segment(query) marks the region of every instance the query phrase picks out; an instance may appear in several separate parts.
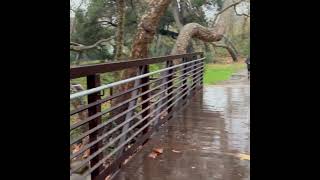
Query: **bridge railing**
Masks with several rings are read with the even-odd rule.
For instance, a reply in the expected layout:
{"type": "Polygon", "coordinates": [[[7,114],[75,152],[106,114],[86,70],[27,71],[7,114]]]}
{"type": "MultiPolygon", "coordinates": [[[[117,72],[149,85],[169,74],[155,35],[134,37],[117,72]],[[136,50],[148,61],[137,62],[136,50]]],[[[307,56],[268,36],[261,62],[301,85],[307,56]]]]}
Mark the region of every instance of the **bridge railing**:
{"type": "Polygon", "coordinates": [[[87,89],[70,95],[70,103],[81,100],[86,102],[70,110],[70,128],[70,177],[74,174],[80,174],[85,177],[90,176],[93,180],[103,179],[115,173],[147,140],[156,129],[167,120],[171,118],[175,112],[187,102],[188,98],[194,94],[196,89],[201,88],[203,83],[204,59],[202,52],[186,54],[115,62],[75,67],[70,69],[70,79],[82,78],[85,77],[87,89]],[[135,68],[137,73],[136,76],[102,85],[101,82],[101,77],[103,73],[119,71],[128,69],[129,68],[135,68]],[[158,69],[150,72],[150,66],[157,64],[158,69]]]}

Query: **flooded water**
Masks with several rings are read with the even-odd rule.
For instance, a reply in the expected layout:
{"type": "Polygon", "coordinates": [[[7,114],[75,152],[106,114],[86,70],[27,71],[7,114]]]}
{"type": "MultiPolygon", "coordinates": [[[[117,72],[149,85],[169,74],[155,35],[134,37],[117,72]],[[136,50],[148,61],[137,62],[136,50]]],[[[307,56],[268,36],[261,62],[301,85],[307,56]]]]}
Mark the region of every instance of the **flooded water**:
{"type": "Polygon", "coordinates": [[[241,75],[234,76],[231,80],[219,85],[204,87],[203,92],[198,94],[190,101],[188,106],[180,112],[157,132],[141,151],[136,154],[118,174],[114,179],[119,180],[223,180],[246,180],[250,179],[250,95],[250,86],[248,80],[241,75]],[[163,148],[163,153],[156,157],[155,159],[148,157],[154,148],[163,148]]]}

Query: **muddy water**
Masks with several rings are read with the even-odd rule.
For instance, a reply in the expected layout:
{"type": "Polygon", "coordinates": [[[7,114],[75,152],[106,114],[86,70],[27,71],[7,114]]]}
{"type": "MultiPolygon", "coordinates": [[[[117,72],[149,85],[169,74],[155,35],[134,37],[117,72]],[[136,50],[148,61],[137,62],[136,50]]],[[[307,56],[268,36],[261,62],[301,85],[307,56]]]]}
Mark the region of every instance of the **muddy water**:
{"type": "Polygon", "coordinates": [[[250,119],[249,115],[250,107],[250,87],[247,79],[240,75],[234,76],[231,80],[216,86],[210,86],[204,87],[203,92],[198,94],[191,100],[186,108],[178,113],[175,117],[162,127],[137,155],[122,169],[114,179],[119,180],[223,180],[245,180],[250,179],[250,160],[247,155],[250,155],[250,119]],[[159,155],[155,159],[148,157],[153,148],[163,148],[163,154],[159,155]],[[241,155],[245,156],[247,158],[241,158],[241,155]]]}

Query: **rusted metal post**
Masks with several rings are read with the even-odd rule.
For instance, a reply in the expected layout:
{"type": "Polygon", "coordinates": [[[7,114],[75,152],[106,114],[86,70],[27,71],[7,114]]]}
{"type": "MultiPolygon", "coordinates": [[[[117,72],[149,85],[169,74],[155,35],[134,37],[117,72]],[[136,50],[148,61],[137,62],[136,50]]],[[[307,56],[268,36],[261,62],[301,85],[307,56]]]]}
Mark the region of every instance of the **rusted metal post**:
{"type": "MultiPolygon", "coordinates": [[[[141,73],[142,74],[150,73],[149,72],[149,65],[145,65],[140,67],[141,73]]],[[[141,93],[143,93],[149,90],[150,86],[149,84],[141,88],[141,93]]],[[[149,107],[150,103],[150,101],[148,101],[142,104],[142,110],[143,110],[149,107]]],[[[141,79],[141,84],[144,84],[149,82],[149,76],[146,77],[141,79]]],[[[141,97],[142,99],[142,101],[144,101],[150,97],[150,93],[147,93],[141,97]]],[[[146,117],[150,112],[150,109],[149,109],[142,113],[142,118],[146,117]]],[[[144,135],[145,134],[148,132],[149,126],[142,131],[144,135]]],[[[142,125],[148,123],[149,119],[148,117],[147,119],[143,121],[142,125]]]]}
{"type": "MultiPolygon", "coordinates": [[[[203,79],[204,71],[204,67],[200,69],[202,72],[200,78],[201,78],[200,83],[200,87],[204,86],[203,85],[203,79]]],[[[204,53],[203,52],[200,54],[200,58],[203,58],[204,57],[204,53]]]]}
{"type": "MultiPolygon", "coordinates": [[[[194,75],[192,77],[192,86],[196,85],[195,84],[196,79],[197,81],[196,76],[198,75],[194,74],[198,71],[193,71],[194,75]]],[[[193,70],[197,68],[199,63],[200,62],[195,62],[193,68],[193,70]]],[[[192,56],[192,60],[198,59],[197,58],[197,56],[192,56]]]]}
{"type": "MultiPolygon", "coordinates": [[[[87,76],[87,89],[95,88],[96,87],[100,86],[100,75],[98,74],[94,74],[96,75],[91,75],[87,76]]],[[[98,105],[88,108],[88,113],[89,117],[97,113],[101,112],[101,104],[98,104],[98,105]]],[[[100,98],[100,93],[94,93],[89,95],[88,96],[88,104],[92,103],[99,100],[100,98]]],[[[97,118],[89,122],[89,129],[91,129],[95,127],[99,124],[101,123],[101,117],[97,117],[97,118]]],[[[89,142],[92,142],[96,140],[98,138],[97,137],[101,131],[100,130],[95,132],[94,132],[89,135],[89,142]]],[[[90,165],[91,167],[93,166],[102,159],[102,154],[98,155],[90,161],[90,165]]],[[[90,148],[90,154],[92,154],[98,150],[102,145],[101,141],[98,143],[90,148]]],[[[97,177],[100,172],[101,168],[97,168],[96,170],[91,173],[91,179],[93,179],[93,180],[97,177]]]]}
{"type": "MultiPolygon", "coordinates": [[[[188,86],[187,83],[188,82],[187,79],[188,75],[186,75],[187,71],[186,68],[188,68],[188,65],[184,65],[182,68],[184,69],[182,73],[182,74],[186,74],[182,76],[182,79],[186,79],[182,81],[183,84],[182,89],[186,89],[184,90],[183,90],[182,94],[186,93],[188,91],[187,86],[188,86]]],[[[190,58],[186,57],[184,58],[183,58],[182,62],[184,63],[188,61],[189,59],[190,58]]],[[[186,102],[187,94],[186,95],[185,94],[183,98],[182,99],[184,104],[186,102]]]]}
{"type": "MultiPolygon", "coordinates": [[[[125,121],[126,121],[134,116],[134,109],[126,113],[125,121]]],[[[128,131],[131,122],[127,122],[122,128],[122,132],[120,133],[124,133],[128,131]]],[[[134,107],[137,103],[137,99],[133,99],[135,100],[130,101],[128,107],[128,109],[130,109],[134,107]]],[[[127,134],[125,134],[125,135],[121,137],[118,143],[118,145],[120,145],[125,142],[127,138],[127,134]]],[[[130,93],[132,98],[137,96],[139,93],[139,89],[137,89],[130,93]]],[[[134,87],[136,87],[140,85],[141,83],[141,79],[136,79],[134,83],[134,87]]],[[[116,157],[119,158],[122,154],[125,148],[126,147],[124,147],[120,149],[116,157]]],[[[140,67],[137,75],[141,75],[142,74],[142,70],[140,67]]]]}
{"type": "MultiPolygon", "coordinates": [[[[173,89],[173,82],[171,81],[173,78],[173,75],[171,75],[167,77],[167,81],[170,81],[172,82],[169,82],[167,85],[167,94],[169,94],[167,98],[167,99],[171,99],[173,95],[173,94],[170,94],[173,91],[174,87],[173,89]]],[[[173,62],[172,60],[168,60],[166,63],[166,68],[173,66],[173,62]]],[[[170,108],[169,108],[167,113],[170,114],[171,114],[173,107],[172,105],[170,108]]],[[[174,71],[175,70],[172,69],[168,70],[168,74],[172,74],[174,71]]],[[[171,105],[173,102],[173,100],[172,100],[168,102],[167,106],[171,105]]],[[[172,117],[168,117],[169,120],[172,117]]]]}

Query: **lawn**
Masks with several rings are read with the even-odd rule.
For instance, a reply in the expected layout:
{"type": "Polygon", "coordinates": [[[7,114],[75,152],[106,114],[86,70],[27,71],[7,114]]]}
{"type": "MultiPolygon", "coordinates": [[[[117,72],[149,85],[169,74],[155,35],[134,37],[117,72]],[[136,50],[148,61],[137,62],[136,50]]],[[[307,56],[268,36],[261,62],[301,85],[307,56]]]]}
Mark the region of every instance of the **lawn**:
{"type": "Polygon", "coordinates": [[[230,78],[233,73],[238,71],[246,67],[246,64],[244,63],[234,63],[232,64],[206,64],[205,66],[204,83],[205,85],[209,85],[216,84],[222,81],[227,80],[230,78]]]}

